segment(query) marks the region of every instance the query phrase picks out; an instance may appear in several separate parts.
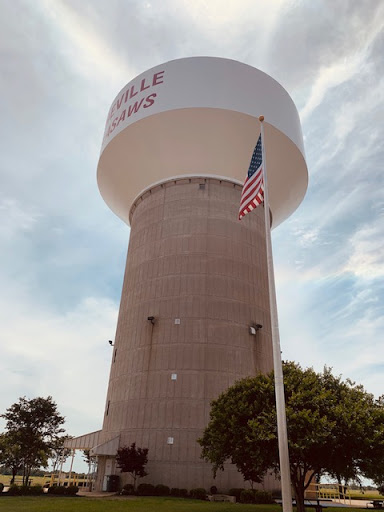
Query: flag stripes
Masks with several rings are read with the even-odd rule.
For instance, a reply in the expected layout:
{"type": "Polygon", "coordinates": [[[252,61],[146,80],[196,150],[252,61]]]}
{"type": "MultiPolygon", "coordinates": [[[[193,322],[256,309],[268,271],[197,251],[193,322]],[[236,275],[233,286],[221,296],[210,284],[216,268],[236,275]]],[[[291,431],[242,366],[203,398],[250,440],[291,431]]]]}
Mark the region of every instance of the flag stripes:
{"type": "Polygon", "coordinates": [[[246,179],[243,186],[241,197],[239,213],[239,221],[248,213],[249,213],[264,201],[264,184],[263,173],[262,150],[262,144],[261,135],[260,135],[254,150],[246,179]]]}

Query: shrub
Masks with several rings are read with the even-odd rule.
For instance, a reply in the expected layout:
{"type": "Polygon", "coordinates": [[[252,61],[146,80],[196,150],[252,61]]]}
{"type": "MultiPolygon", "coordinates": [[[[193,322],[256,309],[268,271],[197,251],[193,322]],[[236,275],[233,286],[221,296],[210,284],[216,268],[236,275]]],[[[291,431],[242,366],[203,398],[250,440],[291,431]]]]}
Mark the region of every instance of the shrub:
{"type": "Polygon", "coordinates": [[[250,504],[248,503],[259,504],[270,504],[274,503],[271,492],[256,490],[248,489],[244,489],[240,494],[240,502],[250,504]]]}
{"type": "Polygon", "coordinates": [[[257,504],[270,504],[274,503],[274,501],[271,493],[266,491],[256,490],[255,492],[254,490],[255,502],[257,504]]]}
{"type": "Polygon", "coordinates": [[[274,489],[271,491],[272,497],[274,500],[279,499],[281,500],[282,498],[282,493],[281,489],[274,489]]]}
{"type": "MultiPolygon", "coordinates": [[[[42,494],[42,486],[38,485],[30,486],[19,486],[14,484],[12,485],[11,485],[8,491],[8,495],[19,496],[38,495],[42,494]]],[[[0,493],[3,490],[1,489],[0,493]]]]}
{"type": "Polygon", "coordinates": [[[139,485],[137,489],[137,494],[140,496],[154,496],[155,494],[155,487],[151,484],[145,483],[143,483],[139,485]]]}
{"type": "Polygon", "coordinates": [[[78,486],[71,485],[67,487],[61,486],[53,486],[48,488],[48,494],[50,494],[58,496],[72,496],[76,495],[79,489],[78,486]]]}
{"type": "Polygon", "coordinates": [[[247,504],[254,503],[254,491],[251,489],[245,489],[241,491],[240,496],[240,502],[243,503],[247,504]]]}
{"type": "Polygon", "coordinates": [[[27,487],[27,494],[32,495],[39,495],[43,493],[43,489],[41,485],[35,484],[35,485],[27,487]]]}
{"type": "Polygon", "coordinates": [[[160,484],[157,484],[155,488],[155,495],[158,496],[168,496],[170,493],[170,489],[168,486],[160,484]]]}
{"type": "Polygon", "coordinates": [[[127,484],[123,486],[121,493],[123,495],[134,495],[135,493],[134,487],[133,484],[127,484]]]}
{"type": "Polygon", "coordinates": [[[64,495],[65,487],[63,486],[59,486],[55,485],[48,488],[48,494],[57,495],[64,495]]]}
{"type": "Polygon", "coordinates": [[[228,491],[228,495],[237,497],[236,498],[237,503],[238,501],[239,503],[240,499],[241,492],[245,489],[241,488],[233,488],[228,491]]]}
{"type": "Polygon", "coordinates": [[[205,489],[203,488],[194,488],[196,489],[191,489],[189,495],[190,493],[190,497],[194,499],[206,500],[206,496],[207,494],[205,489]]]}
{"type": "Polygon", "coordinates": [[[9,487],[8,494],[9,495],[13,495],[13,496],[17,495],[21,495],[21,492],[20,487],[14,484],[13,484],[9,487]]]}
{"type": "Polygon", "coordinates": [[[211,496],[212,495],[218,494],[217,493],[218,490],[216,486],[211,486],[210,489],[211,496]]]}
{"type": "Polygon", "coordinates": [[[180,497],[185,498],[188,496],[188,492],[187,489],[181,488],[172,488],[170,492],[170,495],[176,497],[180,497]]]}
{"type": "Polygon", "coordinates": [[[65,488],[64,495],[71,496],[75,496],[77,493],[79,489],[79,487],[74,485],[70,485],[70,486],[65,488]]]}
{"type": "Polygon", "coordinates": [[[0,494],[2,492],[4,488],[4,484],[0,482],[0,494]]]}

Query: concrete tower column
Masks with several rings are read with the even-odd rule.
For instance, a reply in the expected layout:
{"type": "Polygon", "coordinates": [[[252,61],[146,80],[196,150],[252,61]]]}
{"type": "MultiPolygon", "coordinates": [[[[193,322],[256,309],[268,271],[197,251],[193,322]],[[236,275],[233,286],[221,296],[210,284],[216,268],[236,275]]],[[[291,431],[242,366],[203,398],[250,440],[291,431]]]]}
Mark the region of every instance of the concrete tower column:
{"type": "Polygon", "coordinates": [[[237,219],[241,187],[229,181],[215,179],[189,178],[169,181],[149,190],[135,201],[131,211],[131,234],[113,357],[103,428],[104,435],[110,438],[120,433],[120,445],[128,445],[135,441],[139,447],[149,447],[148,481],[176,487],[206,487],[221,483],[221,487],[234,486],[234,480],[242,481],[236,470],[227,471],[214,481],[210,467],[200,459],[201,448],[196,441],[209,421],[210,402],[240,378],[273,369],[266,267],[264,221],[262,207],[240,223],[237,219]],[[256,324],[264,326],[254,335],[250,335],[250,326],[256,324]]]}

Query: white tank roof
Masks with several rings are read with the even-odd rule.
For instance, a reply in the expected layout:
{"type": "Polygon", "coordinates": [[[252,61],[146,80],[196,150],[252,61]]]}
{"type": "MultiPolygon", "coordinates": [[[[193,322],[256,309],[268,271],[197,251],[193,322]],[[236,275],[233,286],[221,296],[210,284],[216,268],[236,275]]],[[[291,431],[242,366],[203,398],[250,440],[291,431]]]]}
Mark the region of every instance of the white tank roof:
{"type": "Polygon", "coordinates": [[[127,84],[116,97],[108,114],[98,167],[98,185],[104,200],[117,215],[129,224],[129,211],[136,197],[154,184],[177,177],[198,176],[210,176],[229,179],[242,184],[260,131],[259,115],[264,115],[265,145],[268,175],[270,207],[275,228],[299,206],[306,192],[308,177],[300,121],[296,107],[285,89],[268,75],[250,66],[232,60],[208,57],[194,57],[171,61],[146,71],[127,84]]]}

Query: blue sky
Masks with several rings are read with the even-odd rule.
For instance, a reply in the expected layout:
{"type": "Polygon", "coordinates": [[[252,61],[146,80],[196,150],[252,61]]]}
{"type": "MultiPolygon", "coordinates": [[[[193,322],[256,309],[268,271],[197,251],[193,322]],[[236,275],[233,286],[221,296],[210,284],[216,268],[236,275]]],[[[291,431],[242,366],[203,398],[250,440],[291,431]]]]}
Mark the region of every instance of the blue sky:
{"type": "Polygon", "coordinates": [[[295,214],[273,232],[274,256],[283,357],[320,370],[326,364],[336,372],[359,382],[378,397],[384,390],[384,185],[383,181],[384,73],[384,4],[375,0],[345,1],[169,0],[144,1],[130,0],[6,0],[0,3],[0,146],[0,301],[1,347],[0,369],[3,385],[0,401],[1,413],[21,396],[52,396],[67,419],[68,433],[78,435],[101,428],[111,355],[107,340],[114,338],[128,241],[129,229],[105,206],[96,185],[96,169],[107,112],[117,92],[139,73],[168,60],[197,55],[225,57],[245,62],[271,75],[287,89],[300,111],[310,178],[307,196],[295,214]]]}

